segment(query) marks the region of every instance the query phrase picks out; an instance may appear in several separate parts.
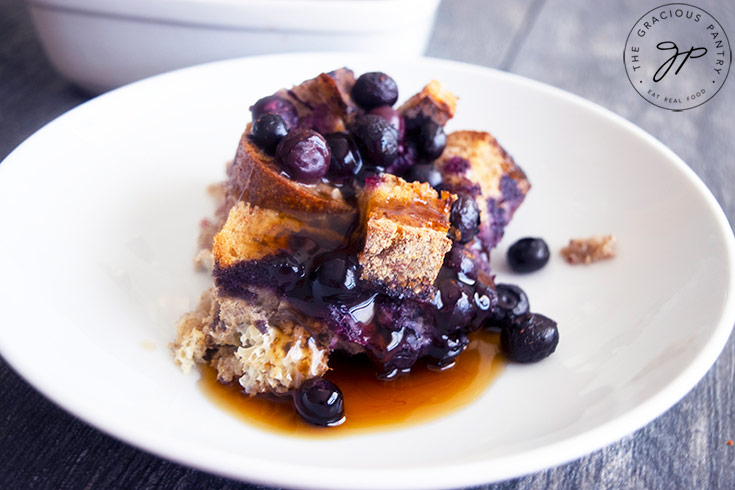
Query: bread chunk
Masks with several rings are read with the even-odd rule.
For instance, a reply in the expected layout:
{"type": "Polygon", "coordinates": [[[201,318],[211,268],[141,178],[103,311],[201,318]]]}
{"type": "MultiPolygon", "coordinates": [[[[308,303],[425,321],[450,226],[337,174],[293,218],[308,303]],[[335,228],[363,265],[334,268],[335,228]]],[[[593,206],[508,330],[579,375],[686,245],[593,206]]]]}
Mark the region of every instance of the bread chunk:
{"type": "Polygon", "coordinates": [[[275,210],[262,208],[249,203],[239,202],[232,208],[222,229],[215,235],[212,250],[216,264],[220,267],[227,267],[241,261],[259,259],[286,247],[288,236],[304,230],[305,225],[291,216],[275,210]]]}
{"type": "Polygon", "coordinates": [[[323,73],[313,79],[307,80],[289,90],[281,90],[275,94],[292,101],[297,110],[301,127],[308,127],[322,134],[328,134],[334,132],[345,131],[351,122],[356,109],[350,97],[351,89],[355,82],[354,73],[345,67],[328,73],[323,73]]]}
{"type": "Polygon", "coordinates": [[[364,191],[358,200],[365,234],[364,246],[358,257],[361,268],[361,279],[384,286],[389,294],[400,296],[405,294],[423,296],[428,294],[443,262],[445,254],[450,250],[452,243],[447,234],[450,227],[449,212],[453,197],[447,192],[437,193],[429,184],[416,182],[408,183],[394,175],[384,174],[367,180],[364,191]]]}
{"type": "Polygon", "coordinates": [[[616,238],[612,235],[596,235],[591,237],[585,238],[570,239],[569,243],[566,247],[562,248],[561,253],[568,263],[573,264],[590,264],[594,262],[615,258],[617,254],[616,249],[616,238]]]}
{"type": "Polygon", "coordinates": [[[344,231],[349,226],[349,222],[316,215],[309,216],[264,208],[240,201],[232,208],[223,227],[214,237],[212,251],[217,268],[226,268],[240,262],[257,260],[288,248],[290,239],[295,235],[308,236],[325,248],[332,248],[342,241],[344,231]]]}
{"type": "Polygon", "coordinates": [[[402,115],[408,120],[420,117],[434,120],[439,125],[444,126],[455,114],[457,101],[457,97],[449,91],[444,88],[438,81],[434,80],[425,86],[419,93],[414,95],[401,105],[397,110],[402,115]]]}
{"type": "Polygon", "coordinates": [[[502,237],[505,226],[509,223],[514,212],[522,202],[531,185],[525,174],[491,134],[485,132],[467,131],[456,131],[448,135],[446,148],[435,164],[442,175],[444,188],[453,193],[464,193],[476,198],[481,214],[481,224],[478,236],[488,250],[494,247],[502,237]]]}
{"type": "Polygon", "coordinates": [[[221,296],[215,288],[204,293],[196,310],[186,315],[179,321],[177,338],[172,346],[176,361],[186,373],[196,364],[208,364],[216,369],[218,380],[223,383],[238,382],[247,394],[270,393],[281,394],[297,388],[307,379],[323,375],[328,369],[327,362],[329,351],[301,325],[291,311],[285,311],[279,299],[266,290],[256,292],[250,300],[221,296]]]}
{"type": "Polygon", "coordinates": [[[276,209],[319,213],[350,214],[354,209],[345,201],[337,187],[322,183],[307,185],[292,179],[284,174],[274,158],[264,152],[249,139],[251,125],[249,124],[241,138],[226,187],[226,198],[228,211],[238,201],[243,200],[262,207],[276,209]]]}

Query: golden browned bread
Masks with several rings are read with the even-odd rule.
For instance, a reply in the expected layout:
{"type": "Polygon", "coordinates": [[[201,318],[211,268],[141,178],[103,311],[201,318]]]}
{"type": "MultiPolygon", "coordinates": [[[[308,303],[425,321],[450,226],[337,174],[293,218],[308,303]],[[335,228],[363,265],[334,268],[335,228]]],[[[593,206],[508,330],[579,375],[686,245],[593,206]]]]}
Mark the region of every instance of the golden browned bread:
{"type": "Polygon", "coordinates": [[[397,109],[406,119],[413,119],[420,115],[426,118],[433,119],[437,124],[444,125],[454,116],[456,109],[457,97],[452,93],[444,88],[439,82],[434,80],[425,86],[421,91],[410,98],[397,109]]]}
{"type": "Polygon", "coordinates": [[[364,247],[358,257],[362,269],[361,279],[382,285],[396,294],[410,293],[421,295],[429,291],[441,267],[446,253],[453,245],[447,234],[450,227],[449,212],[453,197],[447,192],[437,193],[429,184],[416,182],[408,183],[392,174],[383,174],[368,180],[358,201],[365,235],[364,247]]]}
{"type": "Polygon", "coordinates": [[[350,214],[355,209],[346,203],[340,191],[335,187],[324,183],[306,184],[294,180],[283,174],[272,156],[266,154],[248,138],[252,125],[248,125],[238,147],[234,164],[230,170],[231,174],[227,183],[226,196],[229,208],[242,199],[260,207],[318,213],[350,214]]]}
{"type": "Polygon", "coordinates": [[[301,231],[305,226],[302,222],[289,215],[275,210],[262,208],[241,201],[232,208],[223,227],[214,237],[212,250],[215,261],[220,267],[227,267],[242,260],[256,260],[271,254],[285,247],[289,236],[301,231]]]}
{"type": "MultiPolygon", "coordinates": [[[[445,150],[436,164],[441,171],[453,157],[459,157],[468,161],[470,165],[469,171],[464,175],[479,184],[482,190],[482,195],[487,198],[500,196],[500,185],[501,177],[508,176],[515,180],[520,191],[525,194],[531,186],[525,174],[491,134],[486,132],[470,131],[456,131],[447,135],[447,144],[445,150]]],[[[451,181],[452,175],[448,175],[451,181]]]]}
{"type": "Polygon", "coordinates": [[[228,267],[238,262],[256,260],[287,248],[289,238],[297,233],[312,237],[325,246],[335,246],[342,241],[344,235],[339,231],[347,227],[347,223],[340,224],[330,223],[317,216],[297,216],[296,214],[272,209],[262,208],[253,204],[240,201],[232,208],[223,227],[214,237],[212,250],[215,263],[221,268],[228,267]]]}
{"type": "Polygon", "coordinates": [[[435,164],[442,175],[444,187],[454,193],[467,193],[475,198],[481,212],[480,238],[488,249],[493,248],[501,238],[503,229],[508,222],[530,188],[530,184],[525,174],[493,136],[487,132],[467,131],[456,131],[448,135],[446,148],[435,164]]]}

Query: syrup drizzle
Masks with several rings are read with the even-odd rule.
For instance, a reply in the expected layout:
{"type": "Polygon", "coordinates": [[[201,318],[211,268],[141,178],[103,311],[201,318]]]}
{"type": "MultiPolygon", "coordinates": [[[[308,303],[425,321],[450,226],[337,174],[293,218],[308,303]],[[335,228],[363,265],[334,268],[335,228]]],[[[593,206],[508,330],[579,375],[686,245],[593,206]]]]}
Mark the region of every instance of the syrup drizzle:
{"type": "Polygon", "coordinates": [[[315,427],[302,420],[297,414],[290,399],[278,400],[262,398],[252,398],[242,394],[237,383],[223,385],[216,380],[215,369],[203,367],[200,388],[215,404],[242,421],[268,431],[304,437],[319,437],[342,436],[364,432],[403,428],[427,422],[452,413],[476,400],[502,371],[505,362],[498,353],[499,335],[494,333],[478,332],[470,336],[471,341],[466,350],[458,357],[454,366],[442,371],[430,370],[421,363],[417,363],[410,374],[390,381],[382,381],[376,378],[374,368],[366,359],[360,357],[331,359],[330,364],[334,368],[325,376],[340,387],[344,395],[346,421],[340,426],[328,428],[315,427]]]}

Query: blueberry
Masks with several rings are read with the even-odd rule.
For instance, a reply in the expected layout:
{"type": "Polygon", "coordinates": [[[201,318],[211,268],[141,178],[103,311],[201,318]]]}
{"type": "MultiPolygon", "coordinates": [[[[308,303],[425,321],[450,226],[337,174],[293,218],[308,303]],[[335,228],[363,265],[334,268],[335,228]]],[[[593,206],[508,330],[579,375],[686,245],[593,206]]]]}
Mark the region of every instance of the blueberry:
{"type": "Polygon", "coordinates": [[[365,110],[369,110],[379,106],[392,106],[398,100],[398,90],[396,82],[390,77],[384,73],[380,72],[370,72],[362,75],[358,78],[353,87],[351,94],[354,101],[365,110]]]}
{"type": "Polygon", "coordinates": [[[420,154],[429,160],[434,160],[440,156],[445,149],[447,140],[443,127],[432,120],[428,118],[419,128],[416,137],[417,147],[420,154]]]}
{"type": "Polygon", "coordinates": [[[441,303],[439,310],[442,326],[446,330],[455,330],[471,323],[476,311],[476,307],[474,303],[473,292],[471,287],[456,280],[450,279],[441,282],[438,287],[441,303]]]}
{"type": "Polygon", "coordinates": [[[279,142],[288,134],[288,128],[283,119],[278,114],[270,113],[265,113],[258,117],[252,125],[251,137],[253,141],[267,153],[273,155],[279,142]]]}
{"type": "Polygon", "coordinates": [[[545,241],[541,238],[535,238],[527,237],[517,241],[507,250],[507,260],[509,265],[515,272],[524,273],[533,272],[542,268],[548,263],[550,256],[549,249],[545,241]]]}
{"type": "Polygon", "coordinates": [[[417,164],[410,167],[404,177],[405,181],[412,182],[416,181],[421,182],[428,182],[433,188],[438,189],[442,186],[443,179],[441,174],[432,163],[428,164],[417,164]]]}
{"type": "Polygon", "coordinates": [[[353,127],[353,134],[355,138],[366,165],[385,167],[389,166],[395,160],[399,153],[398,132],[387,122],[381,116],[370,114],[362,117],[358,118],[353,127]]]}
{"type": "Polygon", "coordinates": [[[474,298],[476,307],[482,312],[487,312],[497,305],[497,300],[491,289],[484,290],[478,287],[475,292],[474,298]]]}
{"type": "Polygon", "coordinates": [[[456,272],[459,279],[461,281],[468,284],[474,284],[477,278],[478,268],[474,258],[471,253],[462,247],[454,245],[445,257],[444,265],[456,272]]]}
{"type": "Polygon", "coordinates": [[[444,369],[449,367],[454,363],[456,359],[465,349],[469,342],[468,338],[462,333],[455,335],[442,334],[439,338],[433,339],[427,350],[427,358],[431,365],[444,369]]]}
{"type": "Polygon", "coordinates": [[[362,160],[358,149],[355,143],[350,136],[345,133],[333,133],[325,137],[331,152],[331,157],[328,175],[330,179],[341,182],[353,177],[358,173],[362,166],[362,160]]]}
{"type": "Polygon", "coordinates": [[[253,121],[257,120],[261,115],[268,113],[279,114],[289,129],[296,127],[298,123],[298,115],[295,107],[291,102],[284,98],[275,95],[271,95],[258,100],[254,105],[250,107],[253,121]]]}
{"type": "Polygon", "coordinates": [[[399,141],[399,154],[392,164],[385,168],[385,171],[394,175],[403,175],[416,163],[419,157],[414,143],[408,140],[399,141]]]}
{"type": "Polygon", "coordinates": [[[470,196],[466,194],[460,193],[457,198],[452,204],[450,211],[450,222],[460,234],[459,243],[463,244],[469,242],[478,232],[480,220],[480,212],[476,201],[470,196]]]}
{"type": "Polygon", "coordinates": [[[394,128],[398,133],[399,140],[403,137],[405,131],[405,127],[403,118],[399,112],[389,106],[386,105],[377,107],[369,111],[369,114],[380,116],[394,128]]]}
{"type": "Polygon", "coordinates": [[[559,335],[556,322],[540,314],[534,313],[529,313],[515,319],[509,327],[502,330],[500,335],[501,349],[509,359],[523,363],[536,362],[547,357],[556,350],[559,339],[559,335]]]}
{"type": "Polygon", "coordinates": [[[351,257],[339,256],[327,260],[318,265],[314,272],[312,287],[313,294],[315,298],[320,298],[323,302],[347,301],[355,296],[358,291],[358,267],[356,261],[351,257]]]}
{"type": "Polygon", "coordinates": [[[488,319],[493,312],[497,310],[497,295],[494,289],[480,281],[475,282],[474,301],[476,309],[476,314],[471,325],[472,330],[476,330],[481,328],[484,326],[489,326],[488,319]]]}
{"type": "Polygon", "coordinates": [[[490,326],[505,327],[509,325],[517,318],[528,313],[530,309],[530,305],[527,295],[520,287],[510,284],[496,284],[497,304],[493,310],[489,320],[490,326]]]}
{"type": "Polygon", "coordinates": [[[300,280],[304,278],[305,274],[303,265],[294,257],[284,252],[263,260],[267,265],[271,284],[281,291],[287,292],[293,289],[300,280]]]}
{"type": "Polygon", "coordinates": [[[309,423],[320,426],[332,426],[339,425],[344,419],[344,409],[343,396],[341,390],[333,383],[321,377],[307,379],[294,393],[294,405],[298,414],[309,423]]]}
{"type": "Polygon", "coordinates": [[[329,147],[325,139],[317,132],[306,129],[295,129],[288,133],[277,146],[276,155],[284,169],[296,180],[306,183],[313,183],[319,181],[328,172],[331,156],[329,147]]]}

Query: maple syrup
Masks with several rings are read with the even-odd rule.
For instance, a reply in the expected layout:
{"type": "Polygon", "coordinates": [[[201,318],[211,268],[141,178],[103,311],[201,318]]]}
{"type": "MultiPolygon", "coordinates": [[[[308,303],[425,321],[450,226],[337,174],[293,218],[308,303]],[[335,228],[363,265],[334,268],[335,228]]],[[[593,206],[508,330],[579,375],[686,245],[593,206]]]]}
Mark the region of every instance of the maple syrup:
{"type": "Polygon", "coordinates": [[[278,400],[245,396],[237,383],[223,385],[216,380],[216,371],[210,367],[203,367],[200,385],[205,394],[219,406],[247,423],[269,430],[293,435],[318,437],[353,434],[365,430],[381,430],[414,425],[446,415],[470,403],[482,394],[502,370],[505,363],[499,353],[499,334],[478,332],[470,336],[470,343],[452,368],[441,371],[430,370],[420,363],[416,364],[410,374],[390,381],[382,381],[376,378],[373,366],[360,358],[338,358],[329,361],[332,369],[325,377],[339,386],[344,396],[346,421],[341,426],[326,428],[313,426],[302,420],[296,412],[290,399],[278,400]]]}

